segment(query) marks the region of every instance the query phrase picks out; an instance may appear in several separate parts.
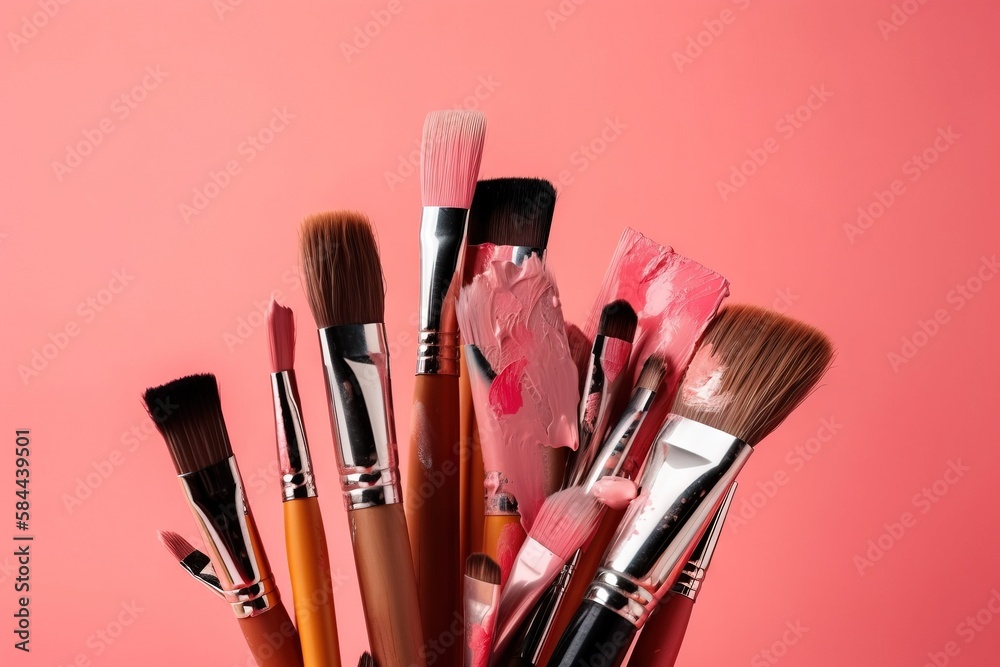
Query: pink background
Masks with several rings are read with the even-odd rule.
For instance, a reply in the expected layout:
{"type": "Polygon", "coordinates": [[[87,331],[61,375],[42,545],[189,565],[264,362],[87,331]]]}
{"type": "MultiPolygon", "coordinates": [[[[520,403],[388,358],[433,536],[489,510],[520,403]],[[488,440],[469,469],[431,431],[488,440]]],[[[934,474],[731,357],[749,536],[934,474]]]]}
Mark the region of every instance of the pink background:
{"type": "Polygon", "coordinates": [[[199,370],[219,374],[229,427],[282,590],[288,591],[273,450],[265,334],[256,310],[275,291],[297,311],[302,331],[298,365],[335,566],[345,577],[337,593],[344,664],[353,664],[365,644],[345,519],[335,485],[320,370],[303,291],[295,274],[297,224],[306,213],[340,207],[364,208],[378,225],[389,286],[387,309],[400,433],[406,433],[414,351],[419,178],[409,166],[428,109],[478,105],[490,117],[483,176],[536,175],[555,180],[560,193],[550,255],[571,321],[582,322],[623,225],[630,225],[723,273],[733,284],[731,299],[776,307],[828,330],[840,351],[823,387],[755,454],[734,505],[743,522],[729,526],[680,659],[681,665],[988,665],[1000,651],[1000,585],[995,472],[998,461],[996,416],[997,230],[997,11],[994,4],[903,1],[634,3],[306,2],[243,1],[222,15],[211,0],[190,3],[20,0],[3,3],[2,209],[0,239],[4,307],[0,538],[6,546],[13,531],[13,430],[30,427],[33,440],[33,652],[13,651],[11,548],[0,547],[0,662],[17,665],[246,665],[248,653],[228,612],[184,575],[155,540],[156,527],[195,535],[162,442],[150,433],[138,396],[146,386],[199,370]],[[179,209],[232,160],[238,171],[188,223],[179,209]],[[39,374],[23,381],[18,369],[68,326],[75,334],[39,374]],[[260,151],[242,143],[268,126],[275,108],[293,115],[260,151]],[[86,133],[101,140],[70,172],[53,168],[86,133]],[[761,154],[744,182],[723,196],[718,185],[745,161],[761,154]],[[386,24],[355,53],[343,51],[374,16],[386,24]],[[853,232],[860,206],[879,214],[853,232]],[[125,288],[106,293],[115,271],[125,272],[125,288]],[[926,172],[912,160],[927,150],[926,172]],[[795,450],[812,446],[808,462],[795,450]]]}

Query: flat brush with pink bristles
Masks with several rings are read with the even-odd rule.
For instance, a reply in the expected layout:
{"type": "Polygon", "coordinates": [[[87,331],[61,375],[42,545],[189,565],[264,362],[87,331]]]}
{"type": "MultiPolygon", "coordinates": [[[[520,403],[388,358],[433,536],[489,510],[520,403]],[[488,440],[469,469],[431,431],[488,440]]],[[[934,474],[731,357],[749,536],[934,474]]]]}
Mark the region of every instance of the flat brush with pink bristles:
{"type": "Polygon", "coordinates": [[[591,494],[578,487],[572,487],[553,494],[546,499],[518,556],[500,598],[496,639],[494,645],[494,655],[499,656],[514,637],[529,613],[575,552],[587,543],[597,526],[604,506],[591,494]]]}
{"type": "Polygon", "coordinates": [[[319,504],[294,370],[295,329],[293,311],[272,299],[267,315],[271,362],[271,384],[273,397],[278,460],[281,473],[286,546],[298,629],[303,651],[304,667],[340,667],[340,656],[328,548],[319,504]]]}

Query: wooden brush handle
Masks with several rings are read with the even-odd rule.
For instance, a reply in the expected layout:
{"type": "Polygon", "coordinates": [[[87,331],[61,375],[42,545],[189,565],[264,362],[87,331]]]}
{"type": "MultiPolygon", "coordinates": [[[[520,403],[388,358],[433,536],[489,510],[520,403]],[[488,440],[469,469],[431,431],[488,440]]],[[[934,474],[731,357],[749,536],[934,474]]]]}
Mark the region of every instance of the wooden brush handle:
{"type": "Polygon", "coordinates": [[[501,572],[501,586],[505,585],[518,553],[527,536],[521,524],[520,516],[516,514],[486,515],[484,519],[484,530],[482,551],[493,559],[499,565],[501,572]]]}
{"type": "Polygon", "coordinates": [[[475,491],[473,484],[473,451],[475,432],[475,415],[472,400],[470,380],[466,366],[464,353],[460,347],[459,405],[460,439],[460,483],[459,506],[459,547],[460,551],[459,562],[464,565],[475,541],[471,537],[472,516],[475,506],[473,502],[475,491]]]}
{"type": "Polygon", "coordinates": [[[355,510],[348,513],[356,563],[370,646],[377,665],[381,667],[425,667],[424,641],[420,623],[420,607],[407,532],[406,518],[401,503],[355,510]]]}
{"type": "Polygon", "coordinates": [[[283,502],[286,545],[294,602],[295,614],[303,655],[304,667],[340,667],[340,654],[334,604],[334,596],[326,538],[318,498],[312,497],[283,502]]]}
{"type": "MultiPolygon", "coordinates": [[[[610,544],[626,510],[616,510],[607,508],[596,533],[590,543],[584,550],[555,619],[538,664],[547,665],[553,654],[556,644],[570,623],[588,588],[601,564],[605,551],[610,544]]],[[[634,663],[640,665],[644,663],[634,663]]]]}
{"type": "Polygon", "coordinates": [[[674,594],[664,600],[642,629],[630,659],[631,663],[638,665],[655,665],[659,667],[673,667],[680,652],[695,602],[685,595],[674,594]]]}
{"type": "Polygon", "coordinates": [[[460,476],[459,377],[443,375],[417,375],[415,385],[411,426],[406,506],[410,530],[410,539],[421,606],[421,620],[427,644],[438,646],[436,664],[451,667],[460,663],[462,653],[459,641],[440,641],[451,636],[456,617],[461,618],[460,584],[463,568],[460,558],[459,529],[460,476]]]}
{"type": "Polygon", "coordinates": [[[303,667],[303,660],[298,634],[283,604],[279,602],[277,606],[258,616],[238,619],[242,631],[258,667],[303,667]]]}

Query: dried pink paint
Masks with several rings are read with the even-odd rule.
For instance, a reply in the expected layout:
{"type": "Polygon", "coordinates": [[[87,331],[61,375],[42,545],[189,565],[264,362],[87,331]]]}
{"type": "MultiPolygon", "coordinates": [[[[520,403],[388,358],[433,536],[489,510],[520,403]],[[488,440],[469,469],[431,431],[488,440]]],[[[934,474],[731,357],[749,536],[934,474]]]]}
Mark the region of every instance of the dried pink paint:
{"type": "Polygon", "coordinates": [[[636,498],[638,490],[634,482],[626,478],[610,476],[602,478],[595,483],[591,491],[592,495],[607,506],[616,510],[624,510],[636,498]]]}
{"type": "Polygon", "coordinates": [[[711,344],[705,344],[697,351],[687,371],[686,379],[682,389],[681,400],[686,404],[696,409],[709,412],[717,412],[723,409],[730,403],[732,398],[728,392],[720,392],[726,368],[714,354],[711,344]]]}

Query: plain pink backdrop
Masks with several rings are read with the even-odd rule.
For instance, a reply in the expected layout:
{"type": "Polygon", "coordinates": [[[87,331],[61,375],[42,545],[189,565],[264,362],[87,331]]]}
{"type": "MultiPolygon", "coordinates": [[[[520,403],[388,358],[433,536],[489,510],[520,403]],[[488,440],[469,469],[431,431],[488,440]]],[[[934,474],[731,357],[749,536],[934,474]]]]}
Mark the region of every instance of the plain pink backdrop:
{"type": "Polygon", "coordinates": [[[30,427],[33,440],[33,651],[13,651],[12,547],[0,546],[0,662],[16,665],[247,665],[248,652],[228,611],[186,577],[155,540],[157,527],[195,534],[162,442],[151,435],[138,397],[145,387],[200,370],[218,374],[229,428],[281,586],[288,592],[268,390],[266,339],[257,310],[275,291],[297,311],[301,330],[298,366],[336,572],[344,576],[337,597],[344,662],[352,665],[366,644],[344,513],[338,496],[317,352],[296,268],[297,226],[304,214],[330,208],[363,208],[378,225],[388,282],[387,325],[392,341],[398,432],[406,434],[414,352],[419,178],[411,164],[427,110],[477,105],[490,119],[482,176],[535,175],[555,180],[560,193],[550,253],[569,319],[582,322],[623,225],[633,226],[726,275],[735,299],[778,308],[828,330],[840,352],[824,386],[759,450],[743,475],[734,510],[745,520],[728,528],[680,658],[680,665],[925,665],[993,666],[1000,651],[1000,621],[986,606],[1000,588],[997,494],[997,267],[997,11],[995,3],[851,0],[835,3],[779,1],[478,3],[381,0],[348,3],[203,0],[187,3],[20,0],[3,3],[0,259],[4,300],[0,496],[0,540],[7,546],[13,529],[13,429],[30,427]],[[74,333],[40,373],[23,378],[19,369],[69,326],[74,333]],[[273,123],[278,128],[259,149],[245,141],[273,123]],[[181,206],[208,203],[187,221],[181,206]],[[877,214],[856,228],[860,206],[877,214]],[[66,158],[81,141],[86,156],[66,158]]]}

